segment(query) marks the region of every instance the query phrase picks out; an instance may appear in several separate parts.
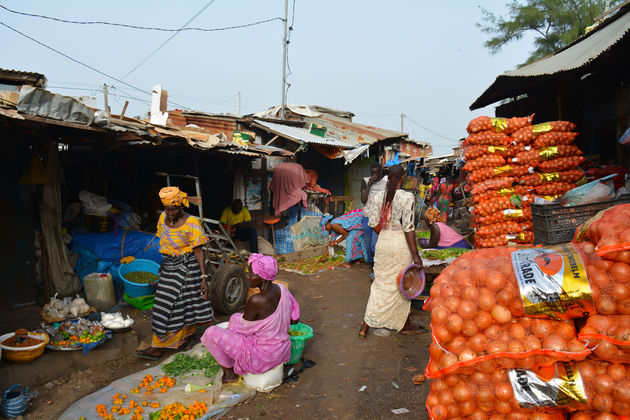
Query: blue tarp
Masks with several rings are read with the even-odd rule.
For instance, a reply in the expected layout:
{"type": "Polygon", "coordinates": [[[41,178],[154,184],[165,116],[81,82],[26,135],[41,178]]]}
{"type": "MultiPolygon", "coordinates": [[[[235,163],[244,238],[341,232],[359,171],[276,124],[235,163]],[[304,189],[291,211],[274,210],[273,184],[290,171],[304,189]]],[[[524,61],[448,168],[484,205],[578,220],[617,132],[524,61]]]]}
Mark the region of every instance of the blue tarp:
{"type": "Polygon", "coordinates": [[[114,281],[117,298],[122,297],[122,280],[118,275],[118,268],[120,264],[120,259],[124,256],[132,256],[138,259],[148,259],[160,264],[162,259],[159,249],[159,239],[151,234],[135,231],[127,231],[126,235],[119,231],[115,233],[95,233],[83,234],[73,233],[72,248],[80,257],[75,268],[81,280],[90,273],[111,273],[114,281]],[[124,235],[124,248],[120,252],[124,235]]]}

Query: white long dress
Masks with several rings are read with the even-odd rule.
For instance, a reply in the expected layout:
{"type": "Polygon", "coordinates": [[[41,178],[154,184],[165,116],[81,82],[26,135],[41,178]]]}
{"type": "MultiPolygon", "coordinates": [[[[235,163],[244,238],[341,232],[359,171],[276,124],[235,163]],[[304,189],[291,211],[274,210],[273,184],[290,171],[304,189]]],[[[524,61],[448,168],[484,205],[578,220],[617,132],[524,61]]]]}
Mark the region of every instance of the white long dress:
{"type": "MultiPolygon", "coordinates": [[[[401,190],[397,190],[392,202],[390,222],[382,227],[376,246],[374,260],[374,274],[375,278],[372,284],[364,319],[370,328],[386,328],[399,331],[403,328],[409,314],[411,301],[404,297],[397,284],[397,275],[414,261],[405,239],[405,232],[414,231],[414,194],[401,190]]],[[[386,191],[379,191],[366,209],[369,217],[369,226],[374,227],[379,223],[382,204],[385,197],[386,191]]]]}

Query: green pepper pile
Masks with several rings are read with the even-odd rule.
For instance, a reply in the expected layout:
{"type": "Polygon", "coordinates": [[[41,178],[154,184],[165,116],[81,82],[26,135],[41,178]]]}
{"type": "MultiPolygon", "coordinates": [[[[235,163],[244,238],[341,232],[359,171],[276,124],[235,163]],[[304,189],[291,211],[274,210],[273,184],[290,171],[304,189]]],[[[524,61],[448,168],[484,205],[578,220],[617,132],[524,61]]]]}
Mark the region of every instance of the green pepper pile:
{"type": "Polygon", "coordinates": [[[144,284],[148,284],[153,283],[159,280],[159,276],[153,273],[144,271],[133,271],[135,272],[130,272],[124,275],[125,279],[133,283],[144,284]]]}
{"type": "Polygon", "coordinates": [[[439,260],[445,260],[451,258],[456,258],[466,252],[470,251],[469,249],[452,247],[450,248],[435,250],[423,250],[422,254],[422,258],[428,259],[439,260]]]}
{"type": "Polygon", "coordinates": [[[181,376],[196,370],[203,370],[205,375],[210,378],[214,376],[219,371],[220,366],[209,352],[200,358],[195,356],[195,357],[180,353],[175,355],[173,361],[167,364],[162,364],[162,369],[166,376],[175,377],[181,376]]]}

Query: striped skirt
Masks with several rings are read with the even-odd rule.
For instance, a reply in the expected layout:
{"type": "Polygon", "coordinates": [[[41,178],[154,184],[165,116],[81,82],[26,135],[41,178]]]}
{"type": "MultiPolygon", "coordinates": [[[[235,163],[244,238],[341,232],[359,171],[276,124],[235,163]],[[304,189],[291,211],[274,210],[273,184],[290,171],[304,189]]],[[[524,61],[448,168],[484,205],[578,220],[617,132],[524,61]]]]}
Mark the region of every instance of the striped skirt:
{"type": "MultiPolygon", "coordinates": [[[[179,336],[183,329],[190,335],[196,324],[207,323],[213,319],[213,312],[210,302],[202,299],[201,294],[201,271],[198,263],[193,253],[189,253],[175,257],[163,255],[163,265],[154,300],[152,324],[153,343],[157,344],[171,336],[179,336]]],[[[170,344],[164,347],[172,347],[170,344]]]]}

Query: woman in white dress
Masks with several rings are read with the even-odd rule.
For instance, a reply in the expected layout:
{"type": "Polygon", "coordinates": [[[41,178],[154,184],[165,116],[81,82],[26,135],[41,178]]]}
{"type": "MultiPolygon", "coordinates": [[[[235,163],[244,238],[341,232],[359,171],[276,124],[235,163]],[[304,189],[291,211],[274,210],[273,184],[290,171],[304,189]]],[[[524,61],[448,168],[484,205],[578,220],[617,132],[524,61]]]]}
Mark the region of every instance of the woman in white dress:
{"type": "Polygon", "coordinates": [[[397,284],[397,275],[409,265],[414,263],[422,267],[422,260],[417,250],[414,223],[414,206],[415,200],[413,194],[400,189],[403,181],[404,169],[399,165],[394,165],[389,170],[387,186],[386,190],[377,193],[367,209],[370,227],[377,228],[380,224],[381,229],[376,246],[374,260],[374,274],[375,278],[372,284],[363,324],[359,332],[360,338],[364,338],[370,328],[386,328],[406,334],[415,334],[421,331],[413,327],[409,320],[411,301],[402,295],[397,284]]]}

